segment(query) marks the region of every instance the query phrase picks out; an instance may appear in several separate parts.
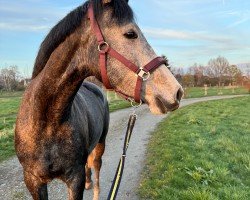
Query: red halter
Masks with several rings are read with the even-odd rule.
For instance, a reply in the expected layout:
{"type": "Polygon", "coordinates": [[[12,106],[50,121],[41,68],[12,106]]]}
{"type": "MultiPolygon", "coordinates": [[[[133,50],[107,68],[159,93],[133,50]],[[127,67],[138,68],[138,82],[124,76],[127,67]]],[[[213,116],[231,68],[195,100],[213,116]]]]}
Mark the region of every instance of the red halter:
{"type": "Polygon", "coordinates": [[[134,100],[135,102],[140,103],[142,102],[140,97],[142,85],[142,82],[147,80],[149,77],[151,72],[163,64],[167,65],[167,60],[162,57],[157,57],[151,61],[146,65],[145,66],[140,68],[138,67],[127,59],[112,48],[111,48],[109,44],[105,41],[97,21],[95,18],[92,4],[90,4],[88,10],[88,16],[90,20],[91,26],[96,36],[98,42],[99,60],[100,69],[101,73],[102,81],[107,90],[108,89],[114,90],[109,81],[107,74],[107,69],[106,64],[107,56],[109,55],[115,58],[123,64],[137,75],[137,81],[135,89],[134,98],[132,98],[129,96],[125,94],[120,91],[116,90],[115,91],[120,94],[126,99],[134,100]]]}

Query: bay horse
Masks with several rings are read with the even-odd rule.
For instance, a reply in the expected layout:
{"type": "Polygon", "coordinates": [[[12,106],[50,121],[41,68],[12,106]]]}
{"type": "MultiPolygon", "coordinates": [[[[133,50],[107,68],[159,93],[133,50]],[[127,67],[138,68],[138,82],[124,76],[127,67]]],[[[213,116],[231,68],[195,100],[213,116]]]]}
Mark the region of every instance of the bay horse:
{"type": "MultiPolygon", "coordinates": [[[[97,86],[87,82],[83,83],[84,79],[90,76],[94,76],[103,82],[103,74],[99,67],[99,56],[109,52],[103,52],[103,48],[110,51],[110,46],[134,64],[128,67],[138,66],[139,71],[137,75],[120,61],[108,55],[104,60],[107,64],[106,71],[110,84],[114,89],[127,96],[133,97],[137,84],[141,82],[140,93],[140,101],[146,103],[153,114],[163,114],[178,108],[183,92],[181,87],[163,62],[153,71],[146,73],[142,68],[157,56],[144,37],[141,31],[134,21],[133,12],[129,6],[127,0],[90,0],[72,11],[51,30],[42,43],[35,62],[31,82],[24,93],[16,122],[15,135],[15,147],[17,156],[23,168],[24,178],[25,183],[34,200],[43,199],[48,199],[47,184],[52,180],[56,178],[65,182],[68,188],[68,195],[70,200],[82,199],[86,179],[89,183],[89,169],[85,169],[88,156],[96,150],[96,155],[103,155],[105,138],[108,131],[109,117],[107,100],[97,86]],[[92,6],[94,15],[105,39],[104,47],[97,41],[97,37],[93,30],[93,25],[89,19],[88,11],[92,6]],[[147,73],[147,81],[138,82],[147,73]]],[[[100,156],[96,160],[97,164],[102,162],[100,156]]]]}

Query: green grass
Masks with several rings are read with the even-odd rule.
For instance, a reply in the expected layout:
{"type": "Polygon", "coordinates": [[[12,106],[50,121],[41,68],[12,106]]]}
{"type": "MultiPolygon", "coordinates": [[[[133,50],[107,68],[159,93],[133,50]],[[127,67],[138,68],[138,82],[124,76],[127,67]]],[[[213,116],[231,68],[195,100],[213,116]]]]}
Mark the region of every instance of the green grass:
{"type": "Polygon", "coordinates": [[[112,91],[108,91],[106,94],[107,97],[109,102],[109,108],[110,112],[113,112],[117,110],[127,108],[131,106],[130,102],[127,101],[122,99],[121,97],[117,95],[113,92],[112,91]]]}
{"type": "Polygon", "coordinates": [[[110,112],[114,112],[114,111],[130,107],[131,105],[129,102],[121,100],[113,100],[109,105],[110,112]]]}
{"type": "MultiPolygon", "coordinates": [[[[13,138],[14,138],[13,133],[13,129],[16,118],[16,113],[18,112],[18,108],[21,100],[21,97],[23,93],[22,91],[18,92],[6,92],[0,91],[0,161],[4,160],[12,155],[14,155],[13,138]]],[[[116,96],[113,92],[109,92],[108,96],[109,100],[109,104],[110,112],[113,112],[117,110],[125,108],[130,107],[130,103],[121,99],[121,98],[116,96]]],[[[191,88],[189,94],[191,95],[187,97],[196,97],[203,96],[203,92],[202,94],[203,89],[201,88],[191,88]]],[[[239,92],[246,93],[244,89],[240,89],[239,92]]],[[[216,95],[216,92],[212,94],[216,95]]]]}
{"type": "Polygon", "coordinates": [[[16,91],[12,92],[2,91],[0,89],[0,98],[13,97],[21,97],[23,93],[23,91],[16,91]]]}
{"type": "Polygon", "coordinates": [[[0,98],[0,117],[2,117],[10,115],[17,114],[18,109],[20,104],[21,98],[22,97],[9,97],[5,98],[0,98]]]}
{"type": "Polygon", "coordinates": [[[215,87],[208,87],[207,90],[207,95],[205,95],[204,87],[191,87],[189,88],[184,88],[185,92],[185,98],[195,98],[207,96],[215,96],[220,95],[218,96],[225,95],[235,95],[244,94],[248,94],[248,90],[246,88],[242,87],[236,87],[233,92],[232,88],[224,87],[220,89],[221,88],[215,87]]]}
{"type": "Polygon", "coordinates": [[[16,120],[16,116],[21,99],[22,92],[16,92],[14,93],[1,93],[0,96],[0,162],[8,158],[13,155],[14,155],[14,137],[13,133],[14,125],[16,120]]]}
{"type": "Polygon", "coordinates": [[[179,199],[190,200],[245,200],[250,199],[250,123],[250,96],[238,98],[206,102],[188,106],[178,110],[171,114],[168,119],[164,120],[153,134],[149,144],[145,166],[139,189],[139,194],[142,199],[150,199],[175,200],[179,199]]]}
{"type": "Polygon", "coordinates": [[[0,158],[0,162],[7,159],[15,154],[14,144],[14,140],[13,129],[9,129],[7,130],[0,130],[0,158]]]}

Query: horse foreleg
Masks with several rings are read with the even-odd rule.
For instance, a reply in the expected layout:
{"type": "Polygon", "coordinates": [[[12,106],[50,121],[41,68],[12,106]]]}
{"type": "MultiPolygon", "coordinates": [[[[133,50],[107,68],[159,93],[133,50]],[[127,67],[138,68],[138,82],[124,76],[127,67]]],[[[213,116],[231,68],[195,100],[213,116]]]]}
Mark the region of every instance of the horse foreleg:
{"type": "Polygon", "coordinates": [[[48,196],[47,185],[46,183],[42,182],[40,178],[35,176],[32,174],[24,171],[24,181],[26,185],[34,200],[48,200],[48,196]]]}
{"type": "Polygon", "coordinates": [[[84,187],[85,181],[85,172],[84,168],[80,168],[78,171],[73,174],[70,175],[70,178],[67,179],[66,183],[68,187],[68,192],[69,200],[82,200],[83,198],[84,187]]]}
{"type": "Polygon", "coordinates": [[[88,190],[92,188],[91,172],[91,166],[89,166],[90,164],[89,163],[89,159],[88,157],[88,162],[85,166],[86,178],[85,189],[88,190]]]}
{"type": "Polygon", "coordinates": [[[94,162],[95,177],[94,190],[94,195],[93,200],[97,200],[99,199],[100,189],[99,179],[101,166],[102,162],[101,158],[99,159],[95,159],[94,162]]]}
{"type": "Polygon", "coordinates": [[[102,156],[104,152],[105,146],[105,144],[103,143],[98,143],[94,150],[95,150],[95,157],[93,161],[93,164],[95,172],[95,177],[94,192],[94,196],[93,200],[97,200],[99,199],[100,189],[99,179],[100,175],[100,171],[102,164],[102,156]]]}

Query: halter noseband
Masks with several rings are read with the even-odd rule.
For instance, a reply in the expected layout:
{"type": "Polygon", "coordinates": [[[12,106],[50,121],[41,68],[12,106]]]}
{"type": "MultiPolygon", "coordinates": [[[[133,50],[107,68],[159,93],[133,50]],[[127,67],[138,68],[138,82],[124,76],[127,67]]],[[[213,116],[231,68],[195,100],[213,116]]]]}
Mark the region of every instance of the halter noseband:
{"type": "Polygon", "coordinates": [[[109,81],[107,74],[107,69],[106,64],[108,54],[109,55],[115,58],[122,63],[128,68],[135,73],[138,78],[137,79],[134,95],[134,97],[131,97],[127,95],[120,91],[116,90],[115,91],[120,94],[126,99],[129,99],[138,103],[142,103],[140,95],[141,94],[142,82],[147,80],[150,76],[150,73],[161,65],[163,64],[167,65],[167,62],[165,58],[161,57],[157,57],[151,61],[146,65],[143,67],[138,67],[123,56],[116,51],[105,41],[97,21],[95,17],[93,7],[91,3],[90,4],[88,10],[88,17],[90,20],[91,25],[92,29],[96,36],[98,42],[99,60],[100,69],[101,73],[102,81],[106,89],[114,90],[109,81]]]}

